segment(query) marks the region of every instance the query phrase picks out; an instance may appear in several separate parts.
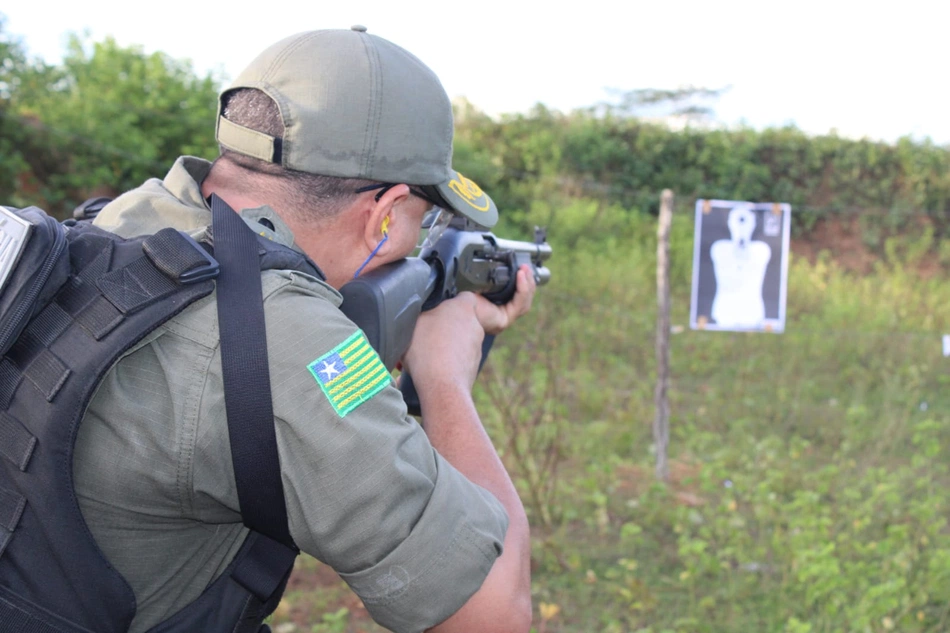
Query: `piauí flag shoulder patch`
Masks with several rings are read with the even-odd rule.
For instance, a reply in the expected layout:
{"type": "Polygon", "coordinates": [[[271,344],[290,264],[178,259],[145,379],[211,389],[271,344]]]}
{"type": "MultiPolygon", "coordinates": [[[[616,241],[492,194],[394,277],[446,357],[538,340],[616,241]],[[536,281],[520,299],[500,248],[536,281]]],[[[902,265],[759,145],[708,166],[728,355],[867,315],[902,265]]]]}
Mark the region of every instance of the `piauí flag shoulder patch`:
{"type": "Polygon", "coordinates": [[[358,331],[329,352],[308,365],[308,369],[324,392],[336,412],[343,417],[387,386],[392,378],[377,354],[371,346],[362,331],[358,331]]]}

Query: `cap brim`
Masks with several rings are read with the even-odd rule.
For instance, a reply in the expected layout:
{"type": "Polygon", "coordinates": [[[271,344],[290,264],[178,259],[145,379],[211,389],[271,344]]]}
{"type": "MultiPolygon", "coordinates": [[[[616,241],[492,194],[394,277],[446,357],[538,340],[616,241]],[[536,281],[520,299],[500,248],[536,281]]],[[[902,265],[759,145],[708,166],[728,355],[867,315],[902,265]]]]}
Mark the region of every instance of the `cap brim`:
{"type": "Polygon", "coordinates": [[[450,179],[444,183],[434,186],[451,210],[485,228],[492,228],[498,221],[498,212],[494,202],[476,183],[454,170],[450,170],[450,179]]]}

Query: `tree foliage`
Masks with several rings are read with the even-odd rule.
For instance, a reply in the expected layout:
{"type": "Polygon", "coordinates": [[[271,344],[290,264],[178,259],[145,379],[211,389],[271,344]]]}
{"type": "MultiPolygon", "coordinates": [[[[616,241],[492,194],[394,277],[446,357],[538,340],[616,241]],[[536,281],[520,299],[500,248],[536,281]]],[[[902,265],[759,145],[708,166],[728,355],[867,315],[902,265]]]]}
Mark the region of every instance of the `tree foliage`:
{"type": "Polygon", "coordinates": [[[160,52],[146,54],[139,46],[122,47],[111,38],[92,44],[73,34],[61,65],[53,66],[38,62],[24,63],[13,68],[14,81],[5,105],[6,120],[21,130],[26,168],[19,171],[18,194],[30,193],[34,202],[64,214],[91,194],[115,194],[142,184],[149,177],[162,176],[178,155],[189,154],[212,158],[216,153],[214,125],[218,80],[211,74],[199,78],[188,61],[176,60],[160,52]]]}
{"type": "MultiPolygon", "coordinates": [[[[617,226],[625,215],[656,212],[659,191],[670,187],[683,203],[695,197],[790,202],[798,222],[810,222],[825,212],[876,208],[891,226],[899,226],[912,213],[929,212],[938,238],[950,233],[950,149],[905,138],[893,144],[828,136],[810,136],[793,127],[765,129],[719,129],[691,124],[680,130],[638,117],[646,107],[693,115],[705,100],[714,99],[722,90],[687,88],[673,91],[638,90],[620,94],[618,103],[563,113],[538,105],[529,112],[492,118],[465,101],[456,104],[455,165],[489,191],[503,210],[504,230],[529,230],[533,224],[584,226],[617,226]]],[[[120,47],[112,38],[95,43],[73,35],[62,63],[54,66],[28,58],[19,40],[5,33],[0,17],[0,194],[6,204],[35,203],[62,214],[90,195],[119,193],[165,172],[178,155],[215,156],[213,129],[218,80],[214,75],[197,76],[189,61],[176,60],[160,52],[147,54],[139,47],[120,47]]]]}
{"type": "Polygon", "coordinates": [[[631,213],[656,211],[660,190],[672,188],[682,201],[697,197],[790,202],[801,222],[833,211],[878,210],[896,226],[913,214],[928,213],[941,235],[950,229],[950,150],[927,141],[917,142],[905,137],[894,144],[841,138],[834,135],[810,136],[792,126],[759,131],[688,126],[681,130],[620,114],[589,109],[563,114],[538,106],[526,114],[507,115],[497,120],[469,111],[458,120],[456,146],[462,149],[458,169],[487,174],[486,188],[505,210],[508,218],[527,224],[540,221],[556,226],[559,212],[579,197],[622,207],[631,213]]]}
{"type": "Polygon", "coordinates": [[[703,87],[687,86],[674,89],[657,89],[649,88],[624,91],[610,90],[614,100],[597,104],[588,110],[592,113],[602,115],[610,114],[623,117],[661,117],[693,122],[709,121],[715,112],[709,102],[717,98],[730,88],[712,89],[703,87]]]}
{"type": "Polygon", "coordinates": [[[26,62],[26,58],[20,41],[4,33],[4,21],[0,15],[0,192],[5,200],[17,205],[18,175],[22,173],[26,166],[22,151],[23,134],[17,119],[11,115],[11,96],[16,90],[26,62]]]}

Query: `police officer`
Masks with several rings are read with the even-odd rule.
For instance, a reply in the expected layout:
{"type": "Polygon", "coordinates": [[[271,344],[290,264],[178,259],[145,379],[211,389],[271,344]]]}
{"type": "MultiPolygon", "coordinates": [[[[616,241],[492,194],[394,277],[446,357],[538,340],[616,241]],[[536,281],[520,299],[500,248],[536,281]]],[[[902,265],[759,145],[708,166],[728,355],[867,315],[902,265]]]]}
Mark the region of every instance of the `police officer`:
{"type": "MultiPolygon", "coordinates": [[[[498,214],[488,195],[451,167],[453,125],[450,101],[433,72],[403,48],[356,28],[301,33],[278,42],[259,55],[221,96],[216,131],[222,154],[212,163],[191,157],[180,157],[163,180],[154,179],[114,200],[96,217],[95,225],[129,238],[172,227],[209,240],[211,194],[223,199],[256,233],[308,255],[324,275],[280,269],[261,272],[275,427],[289,531],[297,547],[333,567],[363,601],[375,621],[394,631],[528,631],[531,617],[528,526],[522,504],[479,419],[471,395],[484,334],[500,332],[529,310],[536,285],[526,269],[519,271],[515,299],[500,307],[467,292],[422,315],[403,363],[412,372],[421,399],[422,425],[408,415],[400,393],[353,323],[340,312],[338,288],[354,277],[409,255],[417,243],[423,218],[437,206],[490,228],[498,214]]],[[[82,514],[105,557],[130,585],[137,605],[130,631],[149,631],[197,599],[226,569],[245,540],[228,437],[215,295],[198,301],[144,338],[106,374],[78,430],[73,472],[82,514]]]]}

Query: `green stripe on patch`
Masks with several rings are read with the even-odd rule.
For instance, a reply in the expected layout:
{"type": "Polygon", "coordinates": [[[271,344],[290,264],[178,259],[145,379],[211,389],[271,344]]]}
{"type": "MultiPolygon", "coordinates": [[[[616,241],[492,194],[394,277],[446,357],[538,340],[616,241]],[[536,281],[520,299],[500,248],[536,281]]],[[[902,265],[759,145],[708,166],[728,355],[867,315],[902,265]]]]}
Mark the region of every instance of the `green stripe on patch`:
{"type": "Polygon", "coordinates": [[[329,352],[308,365],[308,369],[318,383],[336,412],[342,417],[375,395],[390,383],[391,377],[376,352],[372,348],[362,331],[358,331],[329,352]]]}

